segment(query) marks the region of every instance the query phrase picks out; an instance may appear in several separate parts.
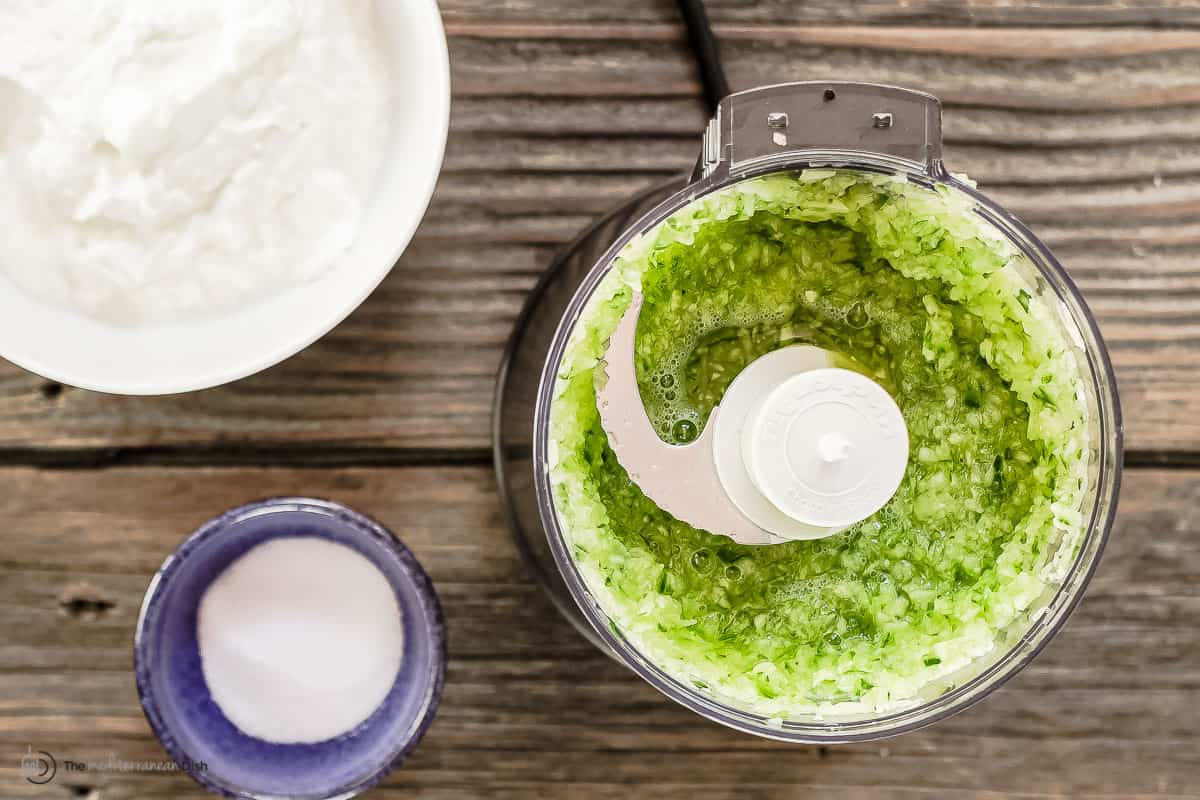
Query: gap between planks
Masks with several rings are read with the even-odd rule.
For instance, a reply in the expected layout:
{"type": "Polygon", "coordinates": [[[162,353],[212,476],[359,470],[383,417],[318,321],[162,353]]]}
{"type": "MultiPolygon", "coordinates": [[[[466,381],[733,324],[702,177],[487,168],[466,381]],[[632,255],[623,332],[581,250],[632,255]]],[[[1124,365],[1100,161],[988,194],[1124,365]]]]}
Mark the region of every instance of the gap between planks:
{"type": "MultiPolygon", "coordinates": [[[[308,469],[326,469],[392,467],[459,467],[492,466],[494,452],[489,448],[436,448],[281,445],[212,445],[51,448],[0,448],[0,467],[25,467],[54,470],[85,470],[138,467],[192,467],[196,468],[281,467],[308,469]]],[[[1200,452],[1133,449],[1124,451],[1123,469],[1159,469],[1200,470],[1200,452]]]]}

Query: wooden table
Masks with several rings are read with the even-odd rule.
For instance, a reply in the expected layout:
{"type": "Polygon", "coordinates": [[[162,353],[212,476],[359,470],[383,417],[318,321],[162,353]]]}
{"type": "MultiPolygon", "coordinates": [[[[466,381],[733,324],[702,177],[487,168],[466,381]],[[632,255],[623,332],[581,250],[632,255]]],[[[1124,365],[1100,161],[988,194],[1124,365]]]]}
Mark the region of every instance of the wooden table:
{"type": "Polygon", "coordinates": [[[500,518],[489,461],[488,408],[498,355],[526,293],[555,249],[592,218],[636,190],[691,165],[705,114],[682,33],[669,0],[444,0],[456,92],[444,175],[422,229],[393,274],[358,312],[318,344],[273,370],[231,386],[182,397],[132,400],[79,392],[0,365],[0,625],[0,796],[105,800],[205,797],[185,776],[141,773],[64,773],[44,788],[23,781],[18,759],[28,746],[78,761],[162,759],[139,709],[130,670],[133,623],[150,575],[187,532],[221,509],[258,497],[284,493],[329,496],[375,515],[402,535],[432,573],[446,608],[452,652],[442,712],[419,750],[372,798],[729,798],[1200,797],[1200,317],[1200,8],[1194,0],[1046,0],[1035,8],[998,0],[710,0],[733,86],[827,76],[882,81],[928,89],[946,101],[946,159],[1029,222],[1057,252],[1087,296],[1113,351],[1125,406],[1128,467],[1118,523],[1102,565],[1073,621],[1032,666],[981,705],[923,732],[860,747],[790,747],[729,732],[678,708],[592,648],[557,615],[527,578],[500,518]]]}

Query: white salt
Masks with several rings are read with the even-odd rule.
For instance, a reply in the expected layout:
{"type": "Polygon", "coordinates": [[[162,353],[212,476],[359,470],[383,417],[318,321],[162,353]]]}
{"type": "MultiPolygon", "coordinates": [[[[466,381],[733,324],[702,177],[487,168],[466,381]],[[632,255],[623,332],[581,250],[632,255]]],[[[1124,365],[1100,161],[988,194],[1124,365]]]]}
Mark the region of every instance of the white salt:
{"type": "Polygon", "coordinates": [[[199,606],[198,637],[205,680],[215,702],[233,724],[249,736],[275,743],[308,743],[326,740],[347,733],[368,718],[381,704],[395,682],[401,662],[403,643],[402,619],[394,590],[377,567],[350,547],[315,537],[284,537],[258,545],[230,565],[206,591],[199,606]]]}

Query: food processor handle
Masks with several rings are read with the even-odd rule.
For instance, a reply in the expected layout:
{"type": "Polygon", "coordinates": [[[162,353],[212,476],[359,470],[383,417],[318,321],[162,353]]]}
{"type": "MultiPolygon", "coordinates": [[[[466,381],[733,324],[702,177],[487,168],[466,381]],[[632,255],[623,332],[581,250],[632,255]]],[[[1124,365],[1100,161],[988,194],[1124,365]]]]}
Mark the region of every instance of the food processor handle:
{"type": "Polygon", "coordinates": [[[856,165],[864,160],[881,167],[938,178],[943,177],[940,101],[927,93],[886,85],[852,82],[822,82],[812,81],[765,86],[729,95],[721,101],[704,134],[699,178],[717,181],[791,167],[856,165]]]}

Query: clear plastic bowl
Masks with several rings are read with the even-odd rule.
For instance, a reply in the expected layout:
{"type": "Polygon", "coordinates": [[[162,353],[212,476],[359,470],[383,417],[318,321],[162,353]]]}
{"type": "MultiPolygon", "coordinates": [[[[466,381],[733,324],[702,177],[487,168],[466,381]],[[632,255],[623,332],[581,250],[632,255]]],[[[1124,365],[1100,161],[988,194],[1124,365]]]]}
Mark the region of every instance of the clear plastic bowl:
{"type": "MultiPolygon", "coordinates": [[[[1025,615],[1006,628],[990,654],[924,688],[917,706],[892,713],[771,720],[723,703],[666,673],[628,641],[592,594],[571,557],[552,498],[546,460],[550,407],[554,381],[567,341],[585,306],[616,255],[631,238],[653,227],[692,200],[729,182],[699,188],[677,181],[647,193],[585,233],[544,278],[521,319],[502,372],[496,410],[496,463],[508,518],[529,559],[559,605],[590,638],[670,698],[705,717],[741,731],[784,741],[825,743],[867,740],[917,729],[962,710],[988,694],[1023,668],[1064,624],[1097,565],[1115,513],[1121,466],[1121,421],[1115,382],[1110,361],[1094,320],[1073,283],[1046,247],[1012,216],[967,185],[944,173],[936,182],[948,191],[966,194],[978,214],[1025,253],[1029,279],[1043,298],[1056,303],[1068,339],[1079,343],[1078,359],[1091,415],[1090,481],[1083,508],[1087,532],[1063,583],[1050,589],[1025,615]],[[580,265],[616,227],[624,230],[584,275],[578,275],[580,265]],[[654,198],[661,201],[632,227],[621,225],[654,198]],[[521,433],[532,433],[532,451],[520,445],[521,433]],[[538,361],[541,367],[535,390],[530,379],[538,361]],[[532,410],[532,428],[517,421],[532,410]],[[535,541],[543,529],[547,547],[535,541]]],[[[857,163],[852,168],[889,172],[887,163],[857,163]]],[[[738,180],[778,169],[739,174],[738,180]]]]}
{"type": "Polygon", "coordinates": [[[1122,431],[1118,394],[1111,364],[1096,323],[1076,287],[1044,244],[1008,212],[947,171],[941,162],[940,105],[931,96],[894,87],[847,83],[802,83],[759,88],[727,97],[708,128],[695,174],[648,189],[594,224],[565,249],[536,286],[518,321],[500,370],[493,420],[494,456],[504,512],[525,558],[560,610],[592,641],[670,698],[709,719],[738,730],[782,741],[824,743],[868,740],[914,730],[963,710],[1019,672],[1063,626],[1096,568],[1115,515],[1121,473],[1122,431]],[[896,175],[915,184],[959,195],[969,209],[1024,255],[1023,276],[1043,300],[1057,306],[1065,340],[1074,342],[1089,414],[1089,482],[1081,509],[1086,526],[1080,546],[1060,585],[1049,587],[1027,613],[1002,630],[992,651],[958,671],[924,687],[915,705],[900,711],[836,716],[800,716],[780,722],[730,706],[667,673],[627,640],[590,591],[571,556],[553,501],[547,457],[551,403],[556,376],[569,338],[591,296],[625,245],[698,198],[751,177],[810,168],[841,169],[896,175]]]}

